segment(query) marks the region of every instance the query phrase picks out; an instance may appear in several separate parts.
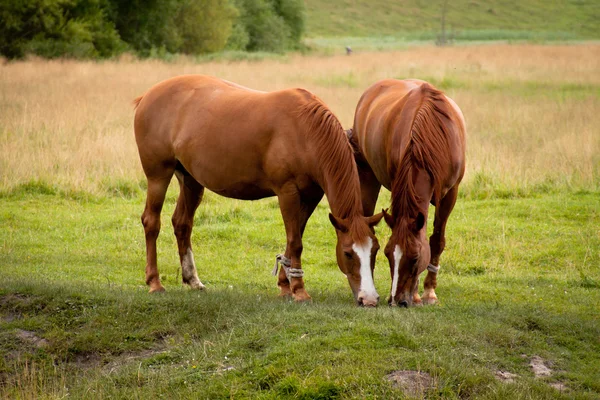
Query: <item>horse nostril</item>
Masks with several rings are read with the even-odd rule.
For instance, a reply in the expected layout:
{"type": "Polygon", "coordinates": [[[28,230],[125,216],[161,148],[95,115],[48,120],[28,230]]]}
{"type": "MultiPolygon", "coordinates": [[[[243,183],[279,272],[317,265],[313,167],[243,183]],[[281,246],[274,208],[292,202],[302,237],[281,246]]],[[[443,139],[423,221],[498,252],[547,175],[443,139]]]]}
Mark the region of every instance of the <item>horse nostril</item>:
{"type": "Polygon", "coordinates": [[[358,297],[357,302],[359,306],[363,306],[364,305],[363,300],[364,302],[364,298],[365,297],[362,296],[358,297]]]}
{"type": "Polygon", "coordinates": [[[363,305],[366,307],[370,307],[374,308],[377,307],[377,303],[373,302],[374,303],[367,303],[363,305]]]}
{"type": "Polygon", "coordinates": [[[408,308],[408,302],[405,300],[403,300],[399,302],[398,305],[400,307],[408,308]]]}

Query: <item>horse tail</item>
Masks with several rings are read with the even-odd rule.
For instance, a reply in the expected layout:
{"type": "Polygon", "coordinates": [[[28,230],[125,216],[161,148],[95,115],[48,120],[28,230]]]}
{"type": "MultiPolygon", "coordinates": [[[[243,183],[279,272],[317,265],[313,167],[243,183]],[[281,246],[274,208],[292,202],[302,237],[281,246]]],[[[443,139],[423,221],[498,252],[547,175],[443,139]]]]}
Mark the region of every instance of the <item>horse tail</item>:
{"type": "Polygon", "coordinates": [[[143,98],[145,96],[143,95],[140,96],[134,99],[132,103],[134,107],[134,111],[139,105],[139,104],[143,98]]]}
{"type": "Polygon", "coordinates": [[[400,150],[394,150],[392,156],[400,157],[391,164],[396,166],[396,171],[392,171],[394,177],[392,183],[392,214],[398,217],[402,215],[412,218],[416,218],[419,212],[425,212],[419,209],[420,200],[415,189],[413,179],[414,168],[425,170],[429,174],[433,187],[433,197],[439,202],[444,176],[451,161],[451,153],[449,136],[455,127],[452,108],[442,92],[427,83],[411,91],[402,112],[409,114],[401,117],[404,122],[401,126],[402,132],[396,132],[393,149],[397,149],[401,142],[405,144],[405,148],[400,150]],[[408,136],[408,140],[400,140],[408,136]]]}

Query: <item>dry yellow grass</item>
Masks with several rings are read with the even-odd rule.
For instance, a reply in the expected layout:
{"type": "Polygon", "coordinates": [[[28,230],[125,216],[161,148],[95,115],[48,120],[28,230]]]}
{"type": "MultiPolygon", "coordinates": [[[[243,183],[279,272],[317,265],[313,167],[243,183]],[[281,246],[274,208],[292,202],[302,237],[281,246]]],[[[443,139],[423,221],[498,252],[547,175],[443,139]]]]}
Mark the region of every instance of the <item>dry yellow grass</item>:
{"type": "Polygon", "coordinates": [[[46,61],[36,60],[6,64],[0,67],[0,190],[5,191],[27,182],[39,181],[66,189],[102,193],[117,182],[143,182],[132,129],[133,111],[131,101],[158,81],[180,74],[197,73],[215,75],[252,88],[269,91],[294,86],[305,87],[320,96],[332,109],[346,127],[351,126],[355,106],[362,92],[372,83],[383,78],[423,78],[440,84],[462,109],[468,124],[468,162],[467,186],[478,180],[493,180],[503,187],[511,190],[545,183],[562,187],[597,189],[600,185],[600,46],[593,44],[571,46],[505,45],[438,48],[426,47],[383,53],[368,53],[329,57],[309,56],[257,62],[216,62],[197,64],[185,59],[174,62],[124,60],[111,62],[46,61]]]}

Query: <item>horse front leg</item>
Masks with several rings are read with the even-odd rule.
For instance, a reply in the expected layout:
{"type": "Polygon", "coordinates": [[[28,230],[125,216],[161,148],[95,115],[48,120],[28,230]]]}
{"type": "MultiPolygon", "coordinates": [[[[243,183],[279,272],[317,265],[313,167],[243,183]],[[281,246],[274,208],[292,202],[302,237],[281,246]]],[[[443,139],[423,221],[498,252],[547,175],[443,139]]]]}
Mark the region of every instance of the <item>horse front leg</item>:
{"type": "Polygon", "coordinates": [[[281,262],[281,267],[278,276],[278,286],[280,289],[280,296],[292,296],[295,301],[301,302],[310,300],[311,298],[304,288],[303,273],[301,262],[301,254],[303,249],[302,240],[302,236],[308,219],[313,212],[323,195],[323,191],[317,190],[309,196],[302,197],[295,185],[288,185],[278,196],[281,213],[283,218],[286,232],[286,249],[283,257],[279,257],[277,262],[281,262]]]}
{"type": "Polygon", "coordinates": [[[428,272],[424,284],[424,292],[422,298],[423,304],[435,304],[438,300],[435,291],[437,284],[437,275],[440,267],[439,262],[440,257],[445,247],[445,229],[448,218],[453,209],[456,202],[458,191],[458,186],[454,186],[440,202],[439,206],[436,209],[434,223],[434,229],[429,241],[431,254],[430,264],[427,268],[428,272]]]}

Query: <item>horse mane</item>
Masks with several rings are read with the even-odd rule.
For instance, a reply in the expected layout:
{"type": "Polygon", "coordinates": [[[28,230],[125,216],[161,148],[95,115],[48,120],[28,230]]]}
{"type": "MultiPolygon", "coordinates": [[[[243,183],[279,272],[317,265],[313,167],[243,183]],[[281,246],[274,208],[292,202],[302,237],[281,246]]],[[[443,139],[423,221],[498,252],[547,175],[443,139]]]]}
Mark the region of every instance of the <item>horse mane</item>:
{"type": "Polygon", "coordinates": [[[393,171],[392,192],[392,213],[395,223],[400,225],[401,231],[399,237],[401,247],[406,250],[410,248],[410,242],[415,240],[415,235],[412,231],[410,224],[417,218],[419,212],[426,214],[426,210],[420,210],[419,205],[422,200],[417,194],[413,180],[415,168],[425,170],[429,174],[433,187],[433,198],[439,201],[442,189],[443,179],[448,166],[451,162],[451,154],[448,133],[455,129],[454,116],[451,106],[444,96],[443,92],[426,83],[411,92],[404,109],[408,109],[415,106],[413,119],[409,126],[409,141],[404,149],[393,150],[392,154],[400,156],[400,160],[395,163],[397,170],[393,171]]]}
{"type": "Polygon", "coordinates": [[[330,109],[317,97],[310,92],[310,98],[304,102],[299,111],[299,115],[308,126],[307,135],[314,144],[315,158],[319,164],[323,179],[322,184],[328,186],[323,188],[328,197],[333,212],[332,196],[335,196],[336,217],[343,218],[350,218],[351,225],[350,230],[353,240],[361,240],[369,235],[369,226],[364,223],[360,224],[361,218],[353,218],[358,216],[363,217],[362,201],[360,194],[360,181],[352,147],[340,122],[330,109]]]}

